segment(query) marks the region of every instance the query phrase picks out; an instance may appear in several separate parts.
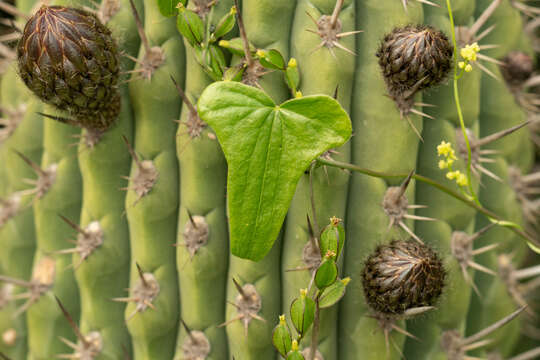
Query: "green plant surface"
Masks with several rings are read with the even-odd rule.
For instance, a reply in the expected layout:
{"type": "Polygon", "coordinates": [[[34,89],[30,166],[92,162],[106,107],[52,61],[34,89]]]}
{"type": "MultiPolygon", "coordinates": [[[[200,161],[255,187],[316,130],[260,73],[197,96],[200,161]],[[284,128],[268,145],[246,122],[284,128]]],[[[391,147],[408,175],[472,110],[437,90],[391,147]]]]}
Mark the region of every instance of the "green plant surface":
{"type": "MultiPolygon", "coordinates": [[[[123,239],[127,242],[127,224],[123,216],[124,196],[118,189],[122,184],[121,176],[129,170],[129,157],[119,139],[122,133],[131,135],[131,112],[125,86],[122,86],[124,110],[115,127],[101,138],[95,146],[87,144],[90,134],[83,132],[79,149],[67,150],[72,148],[73,137],[66,135],[66,131],[73,131],[77,129],[53,122],[50,126],[55,130],[46,132],[45,152],[42,164],[44,169],[54,163],[59,165],[54,187],[46,197],[35,205],[36,221],[42,239],[38,238],[39,255],[66,249],[66,234],[70,234],[69,227],[59,218],[59,214],[77,223],[81,209],[80,197],[81,191],[80,177],[82,172],[84,205],[83,212],[83,223],[108,217],[115,219],[104,231],[108,239],[112,238],[123,239]],[[60,126],[68,129],[59,132],[60,126]],[[77,151],[80,156],[77,163],[77,151]]],[[[29,314],[31,348],[36,359],[46,359],[73,351],[60,340],[60,336],[73,341],[75,334],[61,312],[53,296],[57,296],[71,316],[78,321],[79,311],[77,287],[72,283],[74,272],[66,265],[66,258],[75,270],[81,265],[81,285],[85,285],[85,268],[91,275],[95,269],[87,268],[76,259],[72,265],[70,259],[63,257],[57,260],[54,286],[44,299],[30,309],[29,314]]],[[[128,2],[124,2],[120,12],[111,11],[104,5],[98,8],[98,16],[108,13],[114,16],[106,22],[112,30],[115,38],[126,52],[133,54],[138,47],[138,43],[128,2]]],[[[87,318],[93,314],[87,308],[96,302],[95,297],[84,304],[86,308],[82,318],[90,329],[109,327],[98,319],[87,318]]],[[[114,327],[123,327],[122,320],[118,318],[114,327]]],[[[114,8],[118,3],[110,2],[105,4],[114,8]]],[[[107,306],[119,307],[108,300],[107,306]]],[[[120,272],[120,277],[125,277],[125,273],[120,272]]],[[[107,280],[115,281],[113,276],[107,280]]]]}
{"type": "Polygon", "coordinates": [[[320,95],[299,98],[287,101],[278,106],[263,91],[235,82],[219,82],[208,86],[201,96],[198,104],[200,116],[215,130],[222,147],[229,166],[228,185],[231,243],[232,254],[257,261],[261,259],[270,249],[277,236],[300,177],[314,159],[328,149],[341,145],[350,137],[351,129],[348,116],[336,101],[327,96],[320,95]],[[245,158],[250,155],[251,159],[246,163],[245,158]]]}
{"type": "MultiPolygon", "coordinates": [[[[58,307],[54,297],[55,295],[62,299],[65,307],[75,319],[79,319],[79,295],[72,266],[71,256],[55,255],[56,252],[69,248],[68,239],[76,239],[76,232],[58,216],[63,216],[75,222],[79,219],[81,208],[81,177],[77,157],[77,148],[73,146],[73,135],[81,131],[76,128],[48,119],[38,118],[33,120],[34,124],[43,124],[43,154],[39,168],[51,170],[55,167],[53,184],[40,199],[36,197],[34,205],[34,215],[36,230],[36,252],[34,262],[34,276],[47,281],[52,281],[50,289],[33,305],[28,309],[27,318],[29,333],[29,359],[49,359],[57,355],[68,353],[71,349],[60,340],[60,336],[74,342],[75,335],[58,307]],[[52,278],[48,279],[46,264],[47,260],[54,263],[52,278]]],[[[56,114],[52,107],[45,107],[44,112],[48,114],[56,114]]]]}
{"type": "MultiPolygon", "coordinates": [[[[24,153],[34,161],[39,161],[42,149],[42,124],[34,124],[37,116],[34,111],[40,111],[41,105],[35,99],[31,98],[29,92],[18,78],[16,66],[12,66],[3,74],[1,108],[4,116],[8,117],[13,116],[20,121],[16,127],[5,140],[0,141],[0,163],[5,170],[0,172],[0,195],[4,200],[18,198],[20,202],[15,215],[0,226],[0,241],[2,248],[0,255],[0,269],[3,276],[26,281],[31,278],[32,264],[35,247],[35,234],[33,214],[31,207],[31,197],[25,195],[21,192],[28,187],[23,180],[32,177],[32,171],[25,163],[13,150],[17,150],[24,153]]],[[[24,303],[24,300],[20,300],[7,305],[0,327],[1,335],[11,328],[16,330],[15,344],[9,346],[0,339],[0,350],[11,356],[25,356],[27,349],[27,332],[25,320],[26,314],[20,314],[15,320],[13,316],[24,303]]],[[[25,288],[15,287],[13,291],[13,295],[25,292],[25,288]]]]}
{"type": "MultiPolygon", "coordinates": [[[[525,175],[531,170],[534,159],[534,151],[527,129],[522,129],[509,136],[490,144],[485,148],[498,151],[496,162],[487,166],[488,169],[499,176],[501,181],[486,178],[480,192],[480,199],[487,208],[497,212],[506,218],[522,226],[525,225],[522,203],[518,200],[516,190],[512,185],[512,180],[510,176],[511,168],[525,175]]],[[[511,258],[514,267],[519,269],[529,249],[505,228],[495,228],[479,245],[499,244],[496,253],[487,255],[481,258],[482,264],[496,269],[498,276],[492,277],[477,273],[476,280],[480,285],[481,298],[473,297],[470,315],[468,321],[470,331],[474,331],[491,323],[505,312],[508,313],[521,305],[510,292],[511,285],[501,278],[500,255],[514,254],[511,258]]],[[[522,123],[527,120],[527,115],[517,103],[514,96],[507,87],[497,66],[489,64],[489,68],[499,80],[484,75],[482,81],[482,100],[480,120],[480,132],[483,137],[512,126],[522,123]]],[[[496,351],[503,356],[510,355],[519,338],[520,324],[527,320],[523,318],[493,333],[490,338],[496,340],[497,346],[488,346],[486,351],[496,351]]],[[[513,21],[517,10],[511,8],[506,17],[501,19],[501,25],[513,21]]],[[[508,46],[508,51],[515,50],[518,45],[517,40],[513,48],[508,46]]],[[[499,41],[507,41],[505,37],[501,37],[499,41]]],[[[486,223],[482,218],[478,224],[486,223]]],[[[523,315],[530,317],[530,312],[523,315]]],[[[500,36],[509,35],[501,33],[500,36]]]]}
{"type": "MultiPolygon", "coordinates": [[[[200,120],[197,114],[184,103],[177,132],[176,142],[180,173],[180,203],[178,224],[176,257],[181,301],[182,305],[180,317],[190,331],[202,331],[210,344],[209,360],[225,359],[228,350],[225,328],[215,326],[225,321],[225,303],[229,248],[226,209],[226,184],[227,164],[213,130],[200,120]],[[207,231],[204,244],[197,246],[194,235],[203,233],[207,231]],[[199,222],[192,223],[190,216],[199,222]]],[[[185,91],[193,107],[204,88],[212,82],[195,59],[194,51],[185,40],[186,50],[186,76],[185,91]]],[[[234,1],[220,1],[205,18],[214,25],[229,11],[234,1]]],[[[186,328],[180,327],[175,358],[189,360],[183,348],[191,339],[186,328]]]]}
{"type": "Polygon", "coordinates": [[[134,358],[139,359],[172,359],[174,352],[178,326],[179,301],[178,296],[177,277],[173,245],[176,241],[176,224],[178,217],[178,165],[175,153],[175,135],[178,125],[173,121],[180,116],[181,101],[170,78],[172,76],[181,84],[184,80],[184,47],[176,29],[175,18],[164,19],[159,12],[156,1],[148,0],[144,2],[144,32],[148,40],[148,45],[142,42],[138,60],[143,62],[149,51],[148,47],[156,54],[161,52],[165,59],[148,73],[134,73],[129,86],[133,109],[135,130],[134,141],[134,149],[138,159],[132,163],[126,206],[130,232],[131,258],[130,293],[131,297],[136,286],[141,286],[142,280],[136,265],[138,264],[144,273],[153,278],[159,286],[159,291],[154,298],[148,299],[152,307],[129,301],[126,311],[126,317],[134,348],[134,358]],[[144,187],[145,194],[138,192],[135,184],[136,178],[141,175],[141,161],[147,161],[157,176],[144,187]],[[137,307],[143,306],[142,310],[137,307]]]}
{"type": "MultiPolygon", "coordinates": [[[[421,22],[423,18],[422,6],[415,2],[409,2],[407,12],[399,1],[385,1],[369,0],[356,3],[356,29],[367,31],[357,36],[356,50],[357,54],[352,112],[353,127],[355,135],[352,139],[352,162],[360,166],[379,171],[408,173],[415,168],[419,139],[405,119],[401,119],[398,111],[392,100],[384,96],[387,92],[375,54],[384,35],[397,26],[421,22]]],[[[403,348],[404,336],[395,332],[390,333],[392,345],[387,346],[383,331],[376,320],[367,316],[371,313],[366,304],[359,275],[363,268],[365,258],[379,244],[400,235],[398,230],[387,231],[389,220],[381,205],[389,184],[382,180],[355,173],[351,177],[346,223],[348,238],[344,255],[344,273],[353,276],[340,306],[339,333],[339,359],[355,359],[359,357],[396,359],[400,357],[398,349],[403,348]]],[[[421,131],[421,120],[415,116],[410,117],[417,129],[421,131]]],[[[406,196],[410,199],[414,199],[414,186],[408,186],[406,196]]],[[[396,325],[402,327],[404,322],[398,321],[396,325]]],[[[397,185],[398,178],[392,185],[397,185]]]]}
{"type": "MultiPolygon", "coordinates": [[[[265,322],[251,318],[233,320],[239,316],[235,307],[226,303],[226,329],[229,347],[229,357],[252,359],[274,359],[276,355],[271,340],[273,326],[271,321],[277,318],[281,311],[280,297],[281,291],[281,275],[279,271],[281,251],[281,235],[275,234],[278,239],[274,244],[272,251],[261,261],[256,263],[249,260],[241,259],[233,255],[234,246],[231,234],[231,190],[227,189],[227,213],[229,220],[230,252],[226,299],[230,302],[235,302],[239,294],[233,282],[233,278],[238,280],[240,285],[252,284],[261,300],[262,308],[255,315],[265,319],[265,322]]],[[[294,10],[295,2],[284,0],[271,1],[267,0],[248,0],[242,2],[242,7],[240,13],[244,22],[247,39],[257,48],[278,50],[284,57],[288,59],[289,50],[290,32],[294,10]]],[[[268,74],[259,79],[259,84],[275,102],[280,102],[290,97],[289,92],[283,80],[282,75],[276,72],[268,74]]],[[[227,158],[229,179],[231,168],[231,164],[227,158]]],[[[217,129],[206,119],[209,124],[219,137],[217,129]]],[[[199,107],[199,115],[203,116],[199,107]]]]}
{"type": "MultiPolygon", "coordinates": [[[[471,281],[473,274],[472,268],[466,263],[461,264],[454,254],[453,249],[458,246],[455,237],[460,233],[472,234],[474,227],[475,211],[461,202],[451,198],[424,183],[418,183],[416,189],[416,203],[428,206],[417,211],[418,215],[432,218],[438,221],[418,221],[415,227],[418,236],[435,249],[443,257],[447,274],[445,292],[434,310],[420,319],[412,319],[408,324],[408,330],[423,340],[408,338],[405,347],[406,357],[425,359],[444,356],[445,351],[441,346],[441,337],[445,331],[453,330],[463,333],[472,289],[471,281]],[[462,266],[468,272],[464,276],[462,266]]],[[[462,136],[459,119],[457,115],[453,93],[454,89],[453,74],[451,74],[447,84],[424,94],[424,101],[436,107],[424,107],[424,112],[434,116],[434,120],[425,121],[423,135],[424,141],[420,146],[417,169],[418,172],[459,191],[459,186],[452,181],[446,178],[447,169],[440,169],[438,163],[441,158],[437,156],[437,146],[443,141],[450,142],[458,153],[459,158],[451,170],[466,172],[467,158],[458,149],[458,138],[462,136]]],[[[466,126],[477,133],[480,102],[480,91],[481,73],[478,68],[459,79],[458,88],[462,113],[466,126]]],[[[426,6],[426,22],[444,31],[450,39],[452,31],[446,7],[439,8],[426,6]]],[[[460,35],[470,32],[474,7],[459,1],[455,6],[469,10],[460,12],[454,19],[456,28],[461,26],[461,32],[455,31],[460,35]]],[[[464,46],[463,39],[458,39],[459,46],[464,46]]],[[[474,181],[473,189],[478,189],[478,182],[474,181]]]]}
{"type": "MultiPolygon", "coordinates": [[[[312,214],[309,175],[305,174],[300,179],[288,213],[284,233],[281,268],[283,274],[282,307],[287,310],[294,298],[298,296],[298,289],[305,287],[309,283],[312,273],[317,268],[310,268],[304,260],[304,249],[310,243],[310,232],[306,218],[308,214],[312,221],[322,226],[328,223],[330,217],[335,216],[341,219],[345,219],[349,174],[341,169],[326,167],[317,167],[313,172],[313,193],[317,215],[312,214]]],[[[318,30],[313,20],[319,20],[324,15],[330,20],[337,1],[329,1],[299,1],[296,7],[291,38],[291,56],[298,60],[301,82],[299,89],[304,96],[319,94],[332,96],[337,92],[337,99],[344,109],[349,112],[351,103],[355,56],[337,46],[342,46],[354,52],[355,48],[355,35],[340,38],[338,45],[320,46],[324,38],[307,30],[318,30]],[[320,76],[321,72],[327,75],[320,76]]],[[[325,359],[337,358],[337,307],[321,310],[320,318],[319,343],[318,349],[325,359]]],[[[339,33],[355,31],[355,2],[347,1],[339,13],[339,21],[336,25],[339,33]]],[[[350,142],[327,154],[333,158],[346,162],[350,162],[350,142]]],[[[301,349],[311,345],[311,332],[307,333],[302,341],[301,349]]]]}
{"type": "MultiPolygon", "coordinates": [[[[495,12],[486,23],[486,27],[497,25],[483,40],[486,44],[495,44],[499,46],[489,50],[489,55],[497,59],[501,58],[509,52],[519,40],[523,32],[523,27],[520,13],[512,5],[510,0],[496,0],[500,4],[497,8],[495,12]]],[[[476,15],[489,6],[494,0],[477,0],[476,15]]]]}

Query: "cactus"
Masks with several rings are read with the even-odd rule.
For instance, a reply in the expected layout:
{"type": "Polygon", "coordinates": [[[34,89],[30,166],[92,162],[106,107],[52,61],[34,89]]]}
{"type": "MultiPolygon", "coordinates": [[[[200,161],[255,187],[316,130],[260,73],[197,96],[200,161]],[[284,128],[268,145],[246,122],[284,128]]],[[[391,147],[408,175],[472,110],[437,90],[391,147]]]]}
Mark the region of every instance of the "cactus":
{"type": "Polygon", "coordinates": [[[540,239],[538,185],[538,83],[534,63],[538,8],[520,0],[242,0],[108,0],[78,2],[0,1],[0,9],[17,21],[1,19],[8,32],[0,37],[0,358],[7,359],[247,359],[473,359],[534,359],[540,352],[534,300],[538,297],[540,239]]]}

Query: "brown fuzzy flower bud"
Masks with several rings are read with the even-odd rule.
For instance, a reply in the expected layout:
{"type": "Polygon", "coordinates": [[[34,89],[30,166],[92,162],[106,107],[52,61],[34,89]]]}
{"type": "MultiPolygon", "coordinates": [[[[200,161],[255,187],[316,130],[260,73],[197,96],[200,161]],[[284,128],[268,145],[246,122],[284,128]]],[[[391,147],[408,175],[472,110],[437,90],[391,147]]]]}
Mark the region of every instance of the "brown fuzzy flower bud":
{"type": "Polygon", "coordinates": [[[421,25],[411,25],[401,28],[397,28],[385,36],[376,54],[389,92],[394,99],[409,98],[413,96],[415,92],[441,83],[446,77],[452,65],[453,48],[443,33],[429,26],[421,25]]]}
{"type": "Polygon", "coordinates": [[[363,287],[366,300],[369,306],[378,313],[387,314],[403,314],[406,310],[419,307],[433,306],[442,292],[445,278],[445,271],[441,261],[435,252],[429,247],[414,240],[402,241],[395,240],[388,244],[378,246],[374,253],[367,258],[362,276],[363,287]]]}
{"type": "Polygon", "coordinates": [[[106,130],[115,120],[120,110],[120,97],[117,87],[119,72],[118,51],[109,29],[102,24],[95,15],[79,9],[57,6],[42,6],[27,22],[17,48],[18,63],[20,75],[25,83],[40,99],[68,113],[78,125],[89,129],[106,130]]]}

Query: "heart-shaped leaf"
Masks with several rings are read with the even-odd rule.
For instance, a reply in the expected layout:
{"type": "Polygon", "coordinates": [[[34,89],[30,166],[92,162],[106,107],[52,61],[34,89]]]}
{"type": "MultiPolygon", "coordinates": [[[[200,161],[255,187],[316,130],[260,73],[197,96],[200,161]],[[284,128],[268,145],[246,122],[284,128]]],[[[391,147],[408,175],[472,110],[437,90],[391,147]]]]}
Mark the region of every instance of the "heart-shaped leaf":
{"type": "Polygon", "coordinates": [[[350,118],[337,101],[327,96],[308,96],[287,101],[277,106],[268,95],[259,89],[235,82],[227,81],[210,84],[201,95],[198,102],[199,117],[213,128],[222,147],[228,164],[228,203],[230,230],[231,251],[236,256],[257,261],[261,259],[268,253],[277,237],[300,178],[312,161],[326,151],[343,144],[351,137],[351,125],[350,118]]]}

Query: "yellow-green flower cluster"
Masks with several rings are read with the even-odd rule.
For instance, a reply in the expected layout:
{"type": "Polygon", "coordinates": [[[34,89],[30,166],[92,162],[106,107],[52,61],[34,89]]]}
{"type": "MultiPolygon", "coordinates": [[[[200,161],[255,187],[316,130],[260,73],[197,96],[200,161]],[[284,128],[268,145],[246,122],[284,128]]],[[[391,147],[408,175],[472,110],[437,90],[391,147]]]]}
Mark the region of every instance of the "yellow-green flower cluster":
{"type": "Polygon", "coordinates": [[[461,186],[466,186],[468,185],[468,181],[466,176],[462,173],[459,171],[449,171],[446,175],[446,177],[450,180],[455,180],[458,185],[461,186]]]}
{"type": "Polygon", "coordinates": [[[479,45],[475,42],[475,43],[466,46],[460,50],[460,53],[461,57],[466,61],[461,61],[458,63],[458,67],[466,72],[468,72],[472,71],[472,67],[470,63],[470,62],[474,62],[477,61],[477,54],[480,50],[480,49],[479,45]]]}
{"type": "Polygon", "coordinates": [[[450,143],[443,140],[437,147],[437,152],[439,157],[443,155],[444,159],[439,160],[438,166],[441,170],[448,169],[446,176],[449,180],[455,180],[459,186],[468,186],[468,179],[464,174],[459,171],[452,171],[452,165],[457,159],[455,152],[450,143]]]}
{"type": "Polygon", "coordinates": [[[440,160],[439,163],[439,168],[442,169],[446,169],[451,167],[451,166],[457,158],[455,154],[455,152],[450,143],[443,141],[437,147],[438,156],[444,156],[446,160],[440,160]]]}

